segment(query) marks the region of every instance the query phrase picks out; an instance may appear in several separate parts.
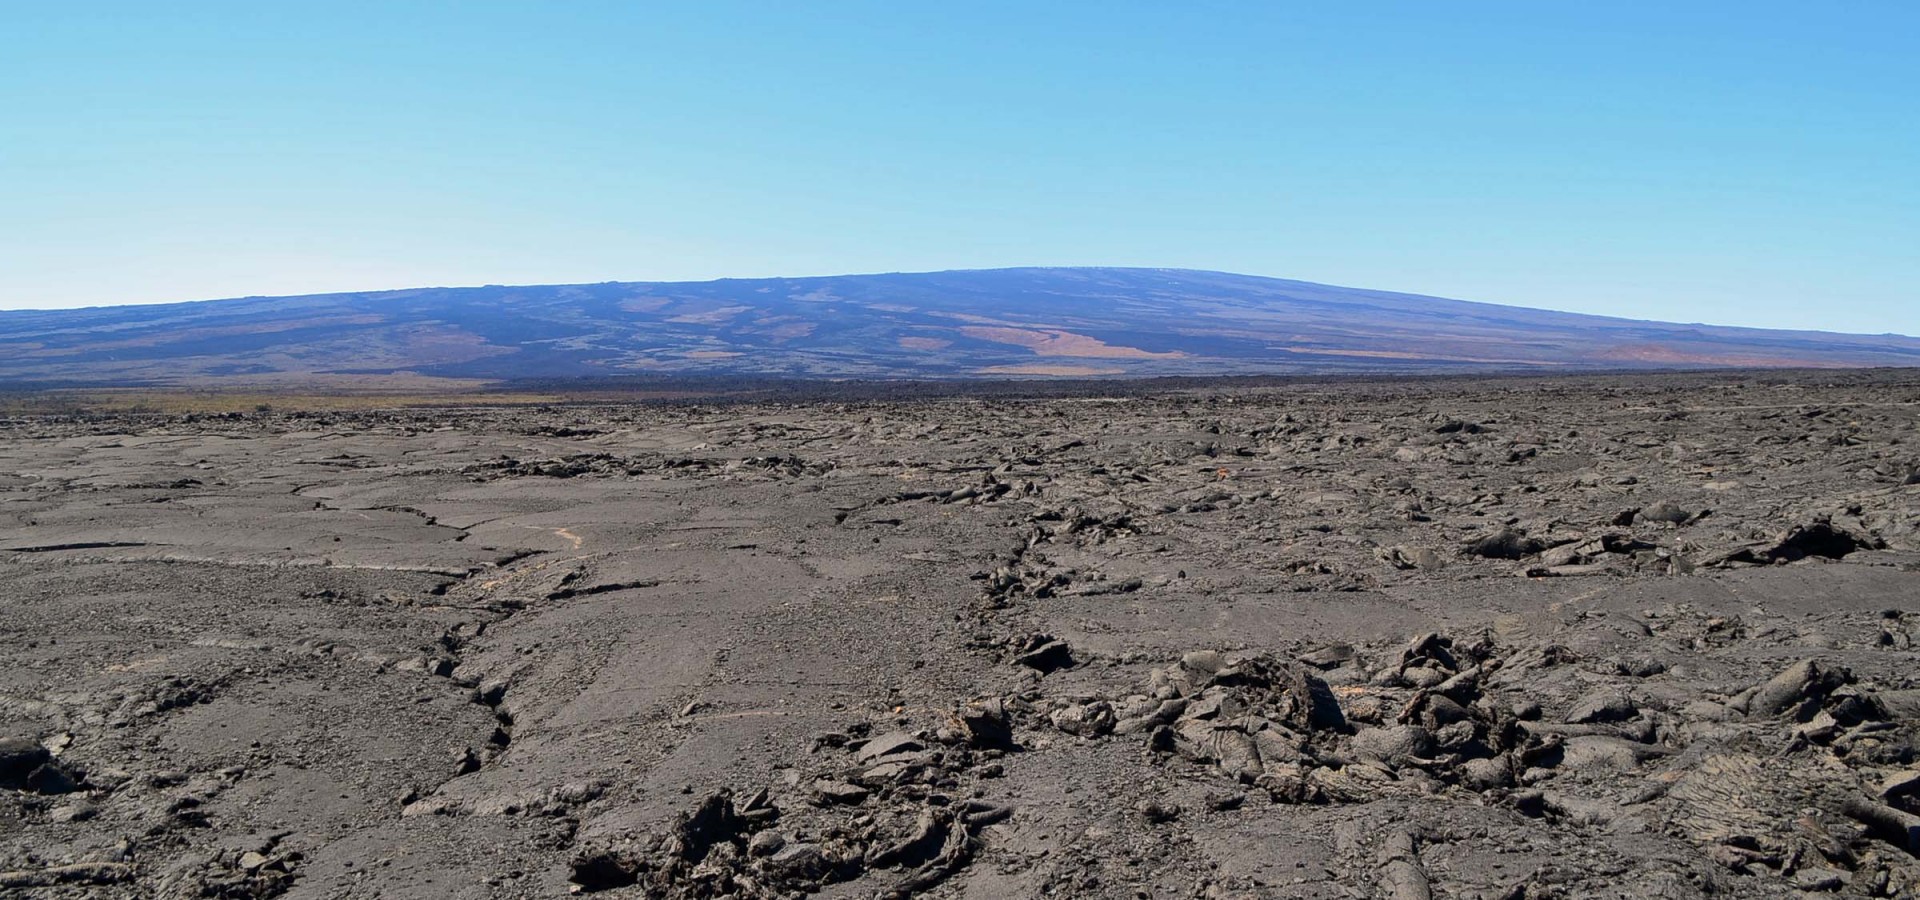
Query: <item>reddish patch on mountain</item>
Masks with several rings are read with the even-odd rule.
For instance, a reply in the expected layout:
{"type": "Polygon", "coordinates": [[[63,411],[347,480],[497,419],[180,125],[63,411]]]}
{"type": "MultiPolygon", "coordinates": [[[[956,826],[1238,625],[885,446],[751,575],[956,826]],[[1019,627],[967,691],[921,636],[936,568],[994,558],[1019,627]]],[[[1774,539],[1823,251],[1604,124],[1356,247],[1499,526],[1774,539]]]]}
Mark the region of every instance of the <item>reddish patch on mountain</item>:
{"type": "Polygon", "coordinates": [[[1130,347],[1109,345],[1099,339],[1061,330],[1034,330],[1000,327],[969,326],[960,328],[962,334],[976,339],[1025,347],[1038,355],[1099,358],[1164,359],[1182,358],[1186,354],[1178,352],[1154,352],[1130,347]]]}

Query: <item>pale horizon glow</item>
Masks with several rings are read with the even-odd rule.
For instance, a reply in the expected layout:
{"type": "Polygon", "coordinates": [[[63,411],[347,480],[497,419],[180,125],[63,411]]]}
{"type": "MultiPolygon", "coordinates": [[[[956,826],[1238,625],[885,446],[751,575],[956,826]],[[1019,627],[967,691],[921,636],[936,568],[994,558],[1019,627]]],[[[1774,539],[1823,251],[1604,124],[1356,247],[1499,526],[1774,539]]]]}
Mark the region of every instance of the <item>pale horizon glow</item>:
{"type": "Polygon", "coordinates": [[[309,8],[249,3],[30,5],[12,11],[0,47],[0,311],[452,286],[658,281],[1078,265],[1203,269],[1636,319],[1867,333],[1920,333],[1920,58],[1909,49],[1920,6],[1882,1],[1820,9],[1785,3],[1551,5],[1493,1],[1464,4],[974,4],[948,9],[862,3],[335,4],[309,8]]]}

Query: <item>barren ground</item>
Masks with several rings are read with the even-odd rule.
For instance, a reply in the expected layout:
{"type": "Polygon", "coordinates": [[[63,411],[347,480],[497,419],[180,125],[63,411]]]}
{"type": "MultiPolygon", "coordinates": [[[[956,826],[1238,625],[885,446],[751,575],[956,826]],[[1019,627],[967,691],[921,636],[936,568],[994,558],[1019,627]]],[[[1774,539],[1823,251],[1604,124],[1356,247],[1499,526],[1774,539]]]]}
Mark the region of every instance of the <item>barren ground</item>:
{"type": "Polygon", "coordinates": [[[1674,897],[1913,896],[1920,891],[1920,655],[1920,372],[1407,382],[1192,391],[1137,398],[334,411],[8,418],[0,426],[0,887],[47,897],[773,897],[1674,897]]]}

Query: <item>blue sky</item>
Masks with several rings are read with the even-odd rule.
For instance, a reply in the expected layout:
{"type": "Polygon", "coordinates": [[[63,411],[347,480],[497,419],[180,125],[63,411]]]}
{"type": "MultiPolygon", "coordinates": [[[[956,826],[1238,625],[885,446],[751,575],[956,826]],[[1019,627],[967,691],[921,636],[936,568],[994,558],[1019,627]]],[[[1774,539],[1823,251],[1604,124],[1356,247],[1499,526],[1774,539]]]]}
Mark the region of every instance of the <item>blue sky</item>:
{"type": "Polygon", "coordinates": [[[447,284],[579,282],[1081,264],[1209,268],[1541,307],[1686,321],[1920,334],[1920,3],[1791,3],[899,3],[895,2],[103,3],[8,3],[0,41],[0,308],[52,307],[447,284]]]}

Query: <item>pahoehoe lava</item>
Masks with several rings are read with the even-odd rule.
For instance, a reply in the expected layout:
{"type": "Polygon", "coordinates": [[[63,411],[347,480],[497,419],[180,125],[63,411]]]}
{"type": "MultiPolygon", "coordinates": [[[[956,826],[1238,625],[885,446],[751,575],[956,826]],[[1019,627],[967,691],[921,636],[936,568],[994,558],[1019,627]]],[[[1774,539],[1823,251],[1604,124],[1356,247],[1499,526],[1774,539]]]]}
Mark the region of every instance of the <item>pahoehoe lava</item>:
{"type": "Polygon", "coordinates": [[[1920,374],[1892,370],[1218,385],[1130,394],[368,410],[16,416],[0,426],[0,888],[53,897],[954,897],[1436,898],[1913,896],[1920,891],[1920,609],[1920,374]]]}

